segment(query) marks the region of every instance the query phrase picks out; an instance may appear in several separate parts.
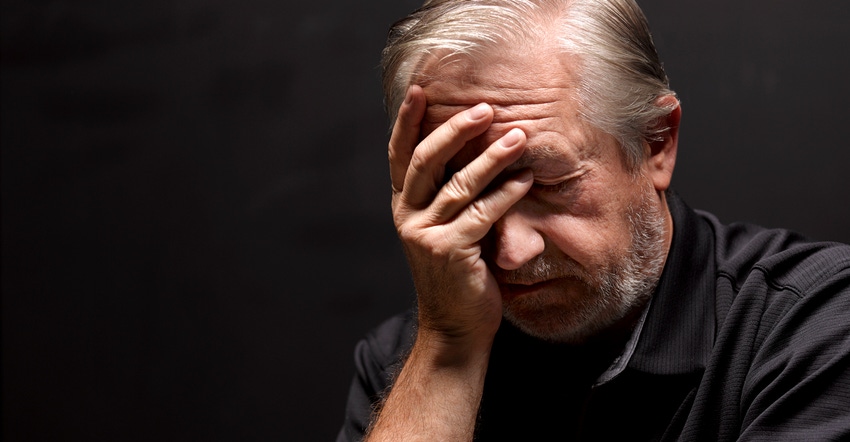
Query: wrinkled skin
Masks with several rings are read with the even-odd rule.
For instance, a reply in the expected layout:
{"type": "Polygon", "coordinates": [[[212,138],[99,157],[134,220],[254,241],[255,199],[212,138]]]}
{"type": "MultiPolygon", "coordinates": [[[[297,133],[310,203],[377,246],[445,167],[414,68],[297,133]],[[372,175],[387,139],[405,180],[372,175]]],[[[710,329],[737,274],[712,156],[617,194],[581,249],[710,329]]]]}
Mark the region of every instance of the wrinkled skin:
{"type": "Polygon", "coordinates": [[[674,168],[680,110],[676,102],[666,124],[672,128],[661,141],[645,144],[646,157],[636,174],[626,170],[616,140],[583,121],[574,100],[576,81],[571,73],[574,60],[559,55],[550,47],[505,51],[478,64],[456,59],[426,64],[423,77],[410,88],[401,107],[389,143],[393,217],[410,266],[417,292],[419,325],[415,342],[366,440],[471,440],[494,337],[504,315],[530,334],[554,341],[578,343],[613,332],[620,337],[628,334],[634,318],[659,275],[672,236],[672,224],[664,196],[674,168]]]}
{"type": "Polygon", "coordinates": [[[626,171],[616,139],[587,124],[579,115],[574,96],[575,81],[569,73],[568,59],[545,55],[502,58],[486,64],[435,63],[433,80],[411,88],[390,141],[390,161],[394,187],[393,212],[413,273],[420,302],[420,325],[450,336],[473,334],[492,335],[506,311],[507,317],[529,333],[545,339],[578,342],[612,326],[645,301],[663,263],[671,228],[661,188],[654,184],[650,161],[637,175],[626,171]],[[635,254],[635,230],[648,230],[652,240],[639,247],[652,249],[642,255],[635,254]],[[651,219],[636,227],[638,214],[651,219]],[[540,67],[533,74],[524,67],[532,65],[540,67]],[[482,113],[477,121],[470,117],[474,111],[482,113]]]}

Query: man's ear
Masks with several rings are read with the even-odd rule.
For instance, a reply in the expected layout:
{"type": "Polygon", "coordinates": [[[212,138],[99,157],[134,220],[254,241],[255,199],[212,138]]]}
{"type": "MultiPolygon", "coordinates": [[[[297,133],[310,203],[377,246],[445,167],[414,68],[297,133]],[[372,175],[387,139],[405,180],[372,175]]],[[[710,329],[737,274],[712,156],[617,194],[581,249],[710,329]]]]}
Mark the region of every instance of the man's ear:
{"type": "Polygon", "coordinates": [[[658,140],[652,140],[645,142],[645,148],[649,151],[643,166],[645,175],[650,178],[656,190],[660,192],[667,190],[671,181],[676,159],[679,129],[681,118],[681,106],[674,95],[666,95],[656,100],[656,106],[674,109],[657,123],[661,126],[666,126],[667,130],[658,135],[658,140]]]}

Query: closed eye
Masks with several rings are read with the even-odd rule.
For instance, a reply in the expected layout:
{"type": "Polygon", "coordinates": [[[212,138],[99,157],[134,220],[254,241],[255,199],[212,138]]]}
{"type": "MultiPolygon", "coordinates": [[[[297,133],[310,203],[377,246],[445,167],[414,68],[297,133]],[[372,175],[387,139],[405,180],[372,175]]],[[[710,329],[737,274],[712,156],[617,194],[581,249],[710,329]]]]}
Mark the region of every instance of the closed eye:
{"type": "Polygon", "coordinates": [[[565,191],[574,184],[574,179],[568,179],[558,182],[551,183],[545,182],[540,182],[536,181],[533,185],[533,189],[543,192],[550,193],[559,193],[565,191]]]}

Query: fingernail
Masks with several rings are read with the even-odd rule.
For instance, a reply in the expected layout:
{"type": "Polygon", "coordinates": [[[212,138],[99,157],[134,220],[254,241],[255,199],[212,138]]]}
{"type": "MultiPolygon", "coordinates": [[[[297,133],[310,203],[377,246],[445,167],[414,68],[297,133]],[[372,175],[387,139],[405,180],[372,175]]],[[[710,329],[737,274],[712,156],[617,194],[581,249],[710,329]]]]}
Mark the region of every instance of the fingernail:
{"type": "Polygon", "coordinates": [[[487,116],[490,108],[490,106],[485,103],[481,103],[470,109],[469,108],[468,114],[469,118],[473,121],[479,120],[487,116]]]}
{"type": "Polygon", "coordinates": [[[510,148],[513,147],[519,143],[522,137],[523,133],[521,129],[515,128],[509,131],[500,141],[501,145],[506,148],[510,148]]]}

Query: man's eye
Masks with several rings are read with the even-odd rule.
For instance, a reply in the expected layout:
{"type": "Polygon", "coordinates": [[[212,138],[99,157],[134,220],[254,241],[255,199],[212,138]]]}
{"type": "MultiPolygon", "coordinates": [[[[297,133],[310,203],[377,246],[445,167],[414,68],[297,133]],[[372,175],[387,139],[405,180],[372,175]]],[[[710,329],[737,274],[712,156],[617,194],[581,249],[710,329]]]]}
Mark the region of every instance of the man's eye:
{"type": "Polygon", "coordinates": [[[573,180],[568,179],[563,181],[553,183],[543,182],[545,183],[537,182],[534,183],[533,188],[540,191],[550,193],[555,193],[562,192],[568,189],[572,184],[573,180]]]}

